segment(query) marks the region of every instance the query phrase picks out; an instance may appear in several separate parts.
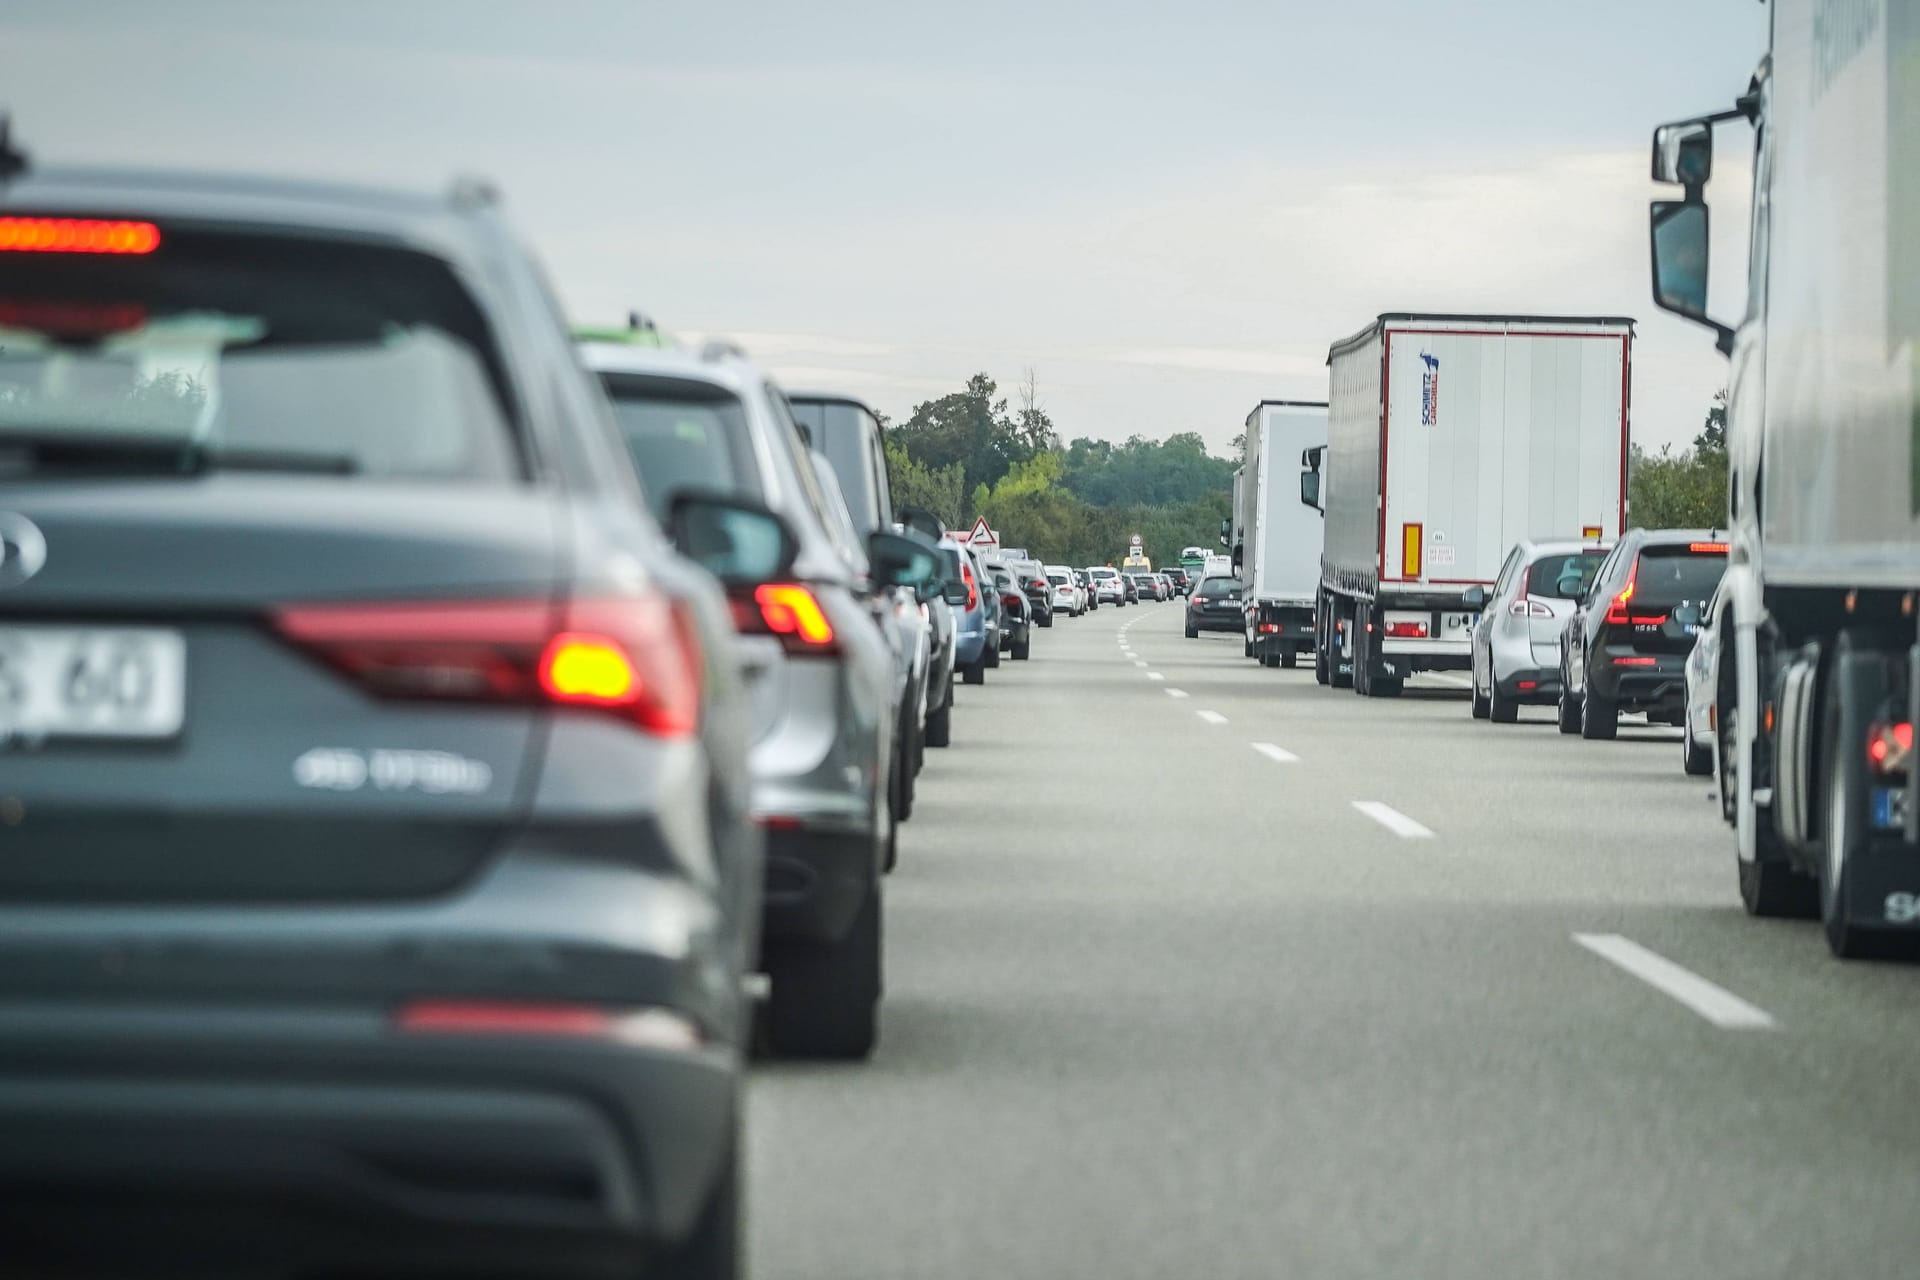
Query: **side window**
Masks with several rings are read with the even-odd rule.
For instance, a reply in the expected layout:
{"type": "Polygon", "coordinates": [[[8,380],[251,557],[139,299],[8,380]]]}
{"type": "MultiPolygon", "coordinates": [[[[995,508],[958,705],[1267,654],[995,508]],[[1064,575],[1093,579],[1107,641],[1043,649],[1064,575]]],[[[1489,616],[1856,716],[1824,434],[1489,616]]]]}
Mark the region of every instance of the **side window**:
{"type": "Polygon", "coordinates": [[[862,411],[863,428],[875,477],[875,489],[878,499],[878,511],[882,527],[890,527],[893,521],[893,509],[891,499],[889,478],[880,425],[872,416],[862,411]]]}
{"type": "Polygon", "coordinates": [[[763,386],[764,395],[776,422],[784,427],[778,434],[793,463],[792,470],[805,501],[823,530],[831,532],[836,526],[836,521],[816,475],[810,453],[793,418],[784,395],[771,382],[763,386]]]}
{"type": "Polygon", "coordinates": [[[1511,551],[1498,576],[1492,592],[1492,598],[1505,598],[1512,587],[1521,557],[1521,550],[1517,545],[1511,551]]]}

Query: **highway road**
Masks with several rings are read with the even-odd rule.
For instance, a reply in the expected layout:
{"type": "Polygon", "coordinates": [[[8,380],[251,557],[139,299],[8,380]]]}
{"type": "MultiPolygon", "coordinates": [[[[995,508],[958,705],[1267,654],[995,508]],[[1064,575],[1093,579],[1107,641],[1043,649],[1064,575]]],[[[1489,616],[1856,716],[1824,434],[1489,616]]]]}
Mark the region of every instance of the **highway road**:
{"type": "Polygon", "coordinates": [[[1627,725],[1612,744],[1562,737],[1543,707],[1510,728],[1470,720],[1463,689],[1421,677],[1400,700],[1368,701],[1244,659],[1235,635],[1183,639],[1179,603],[1102,610],[1036,634],[1033,658],[959,691],[952,748],[931,753],[887,901],[888,990],[881,1050],[866,1067],[757,1066],[750,1092],[749,1198],[754,1274],[765,1280],[909,1280],[914,1277],[1622,1277],[1913,1276],[1920,1264],[1920,966],[1834,962],[1812,923],[1751,921],[1740,912],[1729,845],[1703,782],[1680,773],[1677,731],[1627,725]]]}

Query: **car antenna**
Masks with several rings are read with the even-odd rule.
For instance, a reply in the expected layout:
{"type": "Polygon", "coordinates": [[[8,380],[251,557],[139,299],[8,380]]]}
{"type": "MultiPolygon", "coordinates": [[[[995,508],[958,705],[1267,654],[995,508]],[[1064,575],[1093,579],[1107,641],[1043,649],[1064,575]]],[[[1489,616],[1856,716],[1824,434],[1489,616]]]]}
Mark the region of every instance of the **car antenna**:
{"type": "Polygon", "coordinates": [[[11,121],[8,115],[0,112],[0,181],[6,181],[23,174],[29,166],[29,155],[14,145],[11,139],[11,121]]]}

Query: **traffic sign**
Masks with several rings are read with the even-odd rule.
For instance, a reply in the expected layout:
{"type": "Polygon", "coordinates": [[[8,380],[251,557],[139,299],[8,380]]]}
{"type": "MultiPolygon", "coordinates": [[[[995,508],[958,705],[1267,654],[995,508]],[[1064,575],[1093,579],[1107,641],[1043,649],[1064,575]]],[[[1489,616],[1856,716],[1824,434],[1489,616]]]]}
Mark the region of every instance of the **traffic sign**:
{"type": "Polygon", "coordinates": [[[989,528],[984,516],[978,518],[967,538],[967,542],[974,547],[990,546],[997,546],[999,540],[996,532],[989,528]]]}

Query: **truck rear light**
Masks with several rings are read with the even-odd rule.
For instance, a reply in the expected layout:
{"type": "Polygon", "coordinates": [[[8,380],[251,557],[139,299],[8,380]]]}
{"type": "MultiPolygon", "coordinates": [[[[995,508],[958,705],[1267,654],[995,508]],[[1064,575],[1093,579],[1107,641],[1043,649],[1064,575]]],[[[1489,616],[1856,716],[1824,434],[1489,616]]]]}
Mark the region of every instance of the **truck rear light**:
{"type": "Polygon", "coordinates": [[[1879,775],[1885,776],[1905,772],[1913,747],[1913,725],[1909,722],[1884,722],[1877,722],[1870,727],[1867,742],[1867,754],[1869,765],[1879,775]]]}
{"type": "Polygon", "coordinates": [[[1280,629],[1279,623],[1263,622],[1258,625],[1258,631],[1266,634],[1277,633],[1280,629]]]}
{"type": "Polygon", "coordinates": [[[1387,623],[1385,633],[1388,638],[1427,638],[1430,626],[1424,622],[1401,621],[1387,623]]]}
{"type": "Polygon", "coordinates": [[[301,605],[276,609],[271,622],[282,638],[343,674],[375,697],[412,700],[537,703],[589,706],[615,712],[646,731],[665,736],[686,736],[698,727],[701,661],[694,636],[678,605],[662,595],[577,600],[559,606],[545,600],[301,605]]]}
{"type": "Polygon", "coordinates": [[[697,1024],[684,1016],[666,1009],[611,1010],[589,1005],[456,999],[418,999],[402,1005],[392,1014],[392,1029],[407,1035],[502,1036],[604,1041],[639,1047],[683,1052],[699,1049],[704,1039],[697,1024]]]}
{"type": "Polygon", "coordinates": [[[1536,690],[1538,686],[1536,681],[1527,680],[1516,681],[1516,689],[1520,692],[1532,692],[1536,690]]]}

